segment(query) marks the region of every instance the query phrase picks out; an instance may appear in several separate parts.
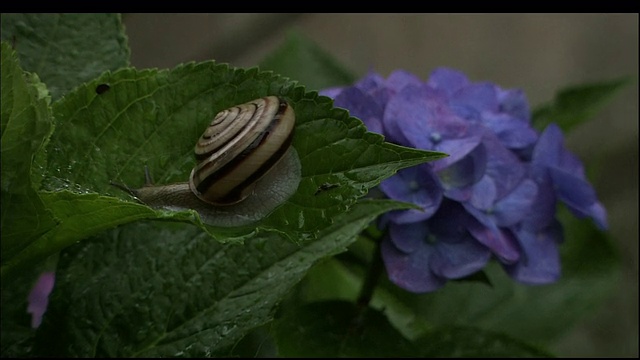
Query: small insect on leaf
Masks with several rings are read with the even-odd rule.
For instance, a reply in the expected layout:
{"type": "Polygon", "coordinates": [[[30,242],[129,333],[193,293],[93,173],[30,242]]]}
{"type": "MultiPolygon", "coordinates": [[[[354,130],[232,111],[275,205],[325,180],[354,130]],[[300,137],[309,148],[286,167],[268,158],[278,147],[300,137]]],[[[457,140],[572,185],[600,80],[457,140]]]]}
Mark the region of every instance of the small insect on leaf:
{"type": "Polygon", "coordinates": [[[320,185],[317,190],[314,194],[316,196],[321,193],[340,186],[340,184],[332,183],[324,183],[320,185]]]}
{"type": "Polygon", "coordinates": [[[95,90],[98,95],[102,94],[106,92],[110,89],[110,86],[107,84],[99,84],[96,88],[96,90],[95,90]]]}

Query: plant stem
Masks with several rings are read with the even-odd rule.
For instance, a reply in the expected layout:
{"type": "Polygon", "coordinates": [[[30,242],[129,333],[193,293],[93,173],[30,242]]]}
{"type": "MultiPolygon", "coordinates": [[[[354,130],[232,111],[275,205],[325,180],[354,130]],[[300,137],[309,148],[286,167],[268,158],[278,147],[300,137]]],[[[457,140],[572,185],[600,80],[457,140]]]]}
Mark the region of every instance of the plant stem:
{"type": "Polygon", "coordinates": [[[384,267],[380,250],[380,243],[381,239],[374,239],[375,245],[373,256],[372,260],[361,289],[357,300],[357,304],[359,307],[366,308],[371,300],[376,286],[381,275],[384,267]]]}

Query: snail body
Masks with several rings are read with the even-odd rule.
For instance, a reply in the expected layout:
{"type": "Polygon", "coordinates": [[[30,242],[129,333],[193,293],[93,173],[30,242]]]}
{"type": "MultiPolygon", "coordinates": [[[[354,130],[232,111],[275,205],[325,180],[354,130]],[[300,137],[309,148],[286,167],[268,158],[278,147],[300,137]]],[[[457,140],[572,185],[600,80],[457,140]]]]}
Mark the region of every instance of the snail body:
{"type": "Polygon", "coordinates": [[[120,184],[112,184],[130,193],[143,203],[151,207],[172,210],[195,209],[205,223],[216,226],[238,226],[250,224],[265,217],[290,197],[297,189],[300,179],[301,166],[297,153],[291,144],[295,122],[295,110],[284,100],[274,96],[268,96],[229,108],[218,113],[195,145],[195,155],[197,162],[186,182],[157,186],[152,184],[148,171],[146,185],[136,190],[120,184]]]}

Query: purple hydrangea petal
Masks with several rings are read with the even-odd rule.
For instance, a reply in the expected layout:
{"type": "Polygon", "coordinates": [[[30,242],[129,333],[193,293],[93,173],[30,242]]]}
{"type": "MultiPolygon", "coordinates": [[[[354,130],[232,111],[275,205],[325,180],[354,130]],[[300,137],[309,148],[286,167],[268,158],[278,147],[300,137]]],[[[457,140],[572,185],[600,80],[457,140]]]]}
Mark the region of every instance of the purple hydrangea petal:
{"type": "Polygon", "coordinates": [[[461,202],[462,203],[468,201],[471,197],[473,193],[472,187],[466,187],[462,188],[444,188],[444,196],[449,199],[461,202]]]}
{"type": "Polygon", "coordinates": [[[428,223],[424,221],[404,224],[390,223],[388,228],[391,241],[397,249],[405,253],[410,254],[416,251],[422,244],[424,242],[428,241],[427,237],[429,233],[428,223]]]}
{"type": "MultiPolygon", "coordinates": [[[[480,180],[483,176],[486,165],[486,152],[483,146],[480,144],[463,158],[445,168],[440,167],[437,160],[434,164],[434,169],[439,168],[437,175],[445,191],[446,195],[452,198],[456,198],[455,194],[461,194],[458,192],[450,192],[448,190],[469,188],[480,180]]],[[[468,192],[467,198],[472,193],[468,192]]]]}
{"type": "Polygon", "coordinates": [[[606,229],[607,225],[606,212],[601,204],[597,201],[597,197],[595,191],[591,185],[585,180],[559,169],[554,168],[550,168],[549,171],[557,194],[560,200],[564,202],[571,211],[578,217],[592,217],[601,229],[606,229]]]}
{"type": "Polygon", "coordinates": [[[344,87],[334,87],[325,89],[319,91],[319,95],[330,97],[330,98],[334,99],[346,88],[344,87]]]}
{"type": "Polygon", "coordinates": [[[385,86],[390,89],[397,93],[403,89],[408,86],[422,86],[423,83],[420,78],[409,72],[404,70],[397,70],[392,72],[389,76],[386,81],[385,86]]]}
{"type": "Polygon", "coordinates": [[[468,85],[469,81],[467,77],[461,72],[448,68],[441,67],[436,69],[432,71],[427,82],[427,84],[435,88],[443,91],[449,96],[450,96],[461,88],[468,85]]]}
{"type": "Polygon", "coordinates": [[[561,232],[558,226],[554,226],[544,231],[536,232],[532,232],[525,230],[520,230],[516,231],[518,241],[523,250],[523,254],[520,260],[513,264],[505,266],[507,273],[514,279],[522,283],[529,284],[546,284],[554,282],[559,279],[561,272],[560,257],[558,249],[558,241],[561,236],[561,232]]]}
{"type": "Polygon", "coordinates": [[[476,207],[471,202],[462,204],[466,210],[482,223],[487,226],[509,227],[521,221],[530,214],[532,205],[536,199],[538,188],[536,184],[532,180],[526,179],[509,194],[496,202],[493,207],[486,209],[476,207]]]}
{"type": "Polygon", "coordinates": [[[514,225],[522,220],[531,213],[531,209],[532,205],[536,199],[538,188],[535,182],[528,179],[526,179],[509,194],[497,202],[494,208],[494,214],[497,226],[506,227],[514,225]]]}
{"type": "Polygon", "coordinates": [[[542,132],[535,146],[532,157],[532,164],[536,169],[541,167],[556,166],[560,165],[563,149],[563,138],[562,133],[559,127],[552,123],[542,132]]]}
{"type": "Polygon", "coordinates": [[[538,133],[527,123],[516,119],[510,116],[503,114],[486,114],[483,118],[483,124],[493,132],[504,146],[510,149],[523,149],[533,145],[538,140],[538,133]]]}
{"type": "Polygon", "coordinates": [[[377,89],[383,88],[386,81],[383,77],[378,74],[374,72],[370,72],[364,77],[355,84],[355,86],[364,92],[368,93],[377,89]]]}
{"type": "Polygon", "coordinates": [[[597,226],[600,230],[605,230],[608,228],[607,215],[606,210],[603,204],[599,202],[595,202],[589,207],[587,212],[589,215],[595,222],[597,226]]]}
{"type": "Polygon", "coordinates": [[[385,86],[386,80],[377,73],[371,72],[364,78],[356,83],[355,87],[361,90],[371,96],[378,104],[380,108],[384,110],[389,99],[394,96],[396,92],[385,86]]]}
{"type": "Polygon", "coordinates": [[[500,111],[505,113],[528,124],[530,123],[531,111],[524,92],[520,89],[505,90],[498,88],[497,95],[500,105],[500,111]]]}
{"type": "Polygon", "coordinates": [[[497,186],[494,180],[488,176],[483,176],[478,182],[473,185],[472,190],[472,197],[468,200],[469,205],[479,210],[488,210],[492,208],[498,196],[497,186]]]}
{"type": "Polygon", "coordinates": [[[495,85],[488,83],[476,83],[459,89],[451,95],[450,103],[453,108],[468,108],[473,109],[475,113],[481,114],[485,112],[496,112],[499,108],[499,103],[497,97],[495,85]]]}
{"type": "MultiPolygon", "coordinates": [[[[496,195],[498,199],[501,198],[518,186],[525,175],[526,169],[517,156],[502,146],[498,139],[492,134],[487,132],[482,140],[488,154],[485,175],[491,178],[496,187],[496,195]]],[[[481,195],[474,191],[474,196],[479,196],[481,195]]]]}
{"type": "Polygon", "coordinates": [[[438,109],[436,109],[437,103],[429,100],[428,90],[423,87],[410,86],[404,89],[388,101],[383,118],[383,122],[389,133],[393,138],[404,139],[408,141],[402,145],[409,145],[424,149],[433,149],[434,147],[430,137],[432,131],[429,127],[429,118],[435,117],[438,109]],[[399,134],[395,134],[394,131],[399,131],[399,134]]]}
{"type": "Polygon", "coordinates": [[[546,228],[551,225],[554,220],[556,204],[557,199],[548,173],[542,173],[543,176],[539,176],[535,179],[538,190],[535,198],[531,205],[531,209],[530,212],[522,222],[521,226],[530,231],[537,231],[546,228]]]}
{"type": "Polygon", "coordinates": [[[389,239],[383,239],[381,246],[381,251],[389,279],[398,286],[406,290],[416,293],[430,292],[436,290],[445,284],[446,279],[437,276],[430,271],[429,264],[429,259],[434,252],[434,248],[423,243],[412,254],[407,254],[398,250],[389,239]]]}
{"type": "Polygon", "coordinates": [[[334,106],[348,109],[351,115],[359,118],[362,120],[369,131],[383,134],[382,119],[383,111],[374,99],[356,87],[351,87],[342,91],[334,100],[334,106]]]}
{"type": "Polygon", "coordinates": [[[422,149],[435,150],[434,145],[438,143],[443,139],[457,139],[472,136],[478,134],[478,129],[467,122],[455,116],[447,107],[442,95],[436,91],[426,86],[407,86],[388,101],[384,114],[383,121],[385,129],[392,138],[408,140],[403,145],[411,146],[422,149]]]}
{"type": "Polygon", "coordinates": [[[434,171],[438,172],[448,167],[466,157],[470,157],[467,165],[461,170],[468,171],[472,174],[471,178],[475,179],[473,182],[480,178],[485,168],[487,156],[486,150],[482,144],[482,136],[469,136],[464,138],[454,139],[440,140],[433,150],[441,151],[448,154],[449,156],[438,160],[433,163],[434,171]]]}
{"type": "Polygon", "coordinates": [[[28,297],[28,305],[27,312],[32,314],[31,328],[38,328],[42,322],[42,318],[48,307],[49,295],[53,289],[55,282],[55,272],[46,271],[41,274],[34,285],[28,297]]]}
{"type": "Polygon", "coordinates": [[[495,254],[499,261],[505,264],[512,264],[519,260],[520,256],[520,250],[517,241],[511,232],[502,229],[495,226],[488,227],[477,221],[473,222],[469,222],[468,227],[469,232],[482,244],[492,251],[492,253],[495,254]]]}
{"type": "Polygon", "coordinates": [[[534,149],[531,168],[534,176],[538,179],[549,175],[558,198],[565,203],[572,212],[579,217],[591,217],[599,228],[606,229],[607,225],[606,212],[603,206],[598,201],[595,191],[584,175],[584,169],[580,161],[572,154],[564,148],[562,132],[556,124],[550,124],[541,135],[534,149]]]}
{"type": "Polygon", "coordinates": [[[431,264],[431,270],[438,276],[450,279],[455,279],[464,277],[472,274],[478,271],[484,267],[490,258],[491,254],[488,249],[480,244],[470,236],[466,236],[456,241],[449,241],[439,236],[437,246],[435,246],[436,252],[432,257],[431,264]]]}
{"type": "Polygon", "coordinates": [[[424,164],[401,170],[397,174],[385,180],[380,184],[380,188],[389,198],[400,201],[412,203],[421,207],[422,211],[414,209],[395,211],[390,214],[390,218],[393,222],[400,223],[414,222],[424,220],[432,216],[438,208],[442,199],[442,190],[439,182],[437,178],[433,173],[429,164],[424,164]]]}

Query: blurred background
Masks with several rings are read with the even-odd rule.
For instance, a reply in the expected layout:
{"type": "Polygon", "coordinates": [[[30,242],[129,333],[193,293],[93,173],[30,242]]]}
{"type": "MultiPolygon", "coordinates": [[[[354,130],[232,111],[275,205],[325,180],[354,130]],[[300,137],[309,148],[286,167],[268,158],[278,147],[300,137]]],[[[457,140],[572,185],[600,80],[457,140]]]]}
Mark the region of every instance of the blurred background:
{"type": "Polygon", "coordinates": [[[148,14],[122,14],[132,53],[132,65],[139,68],[170,68],[184,62],[214,59],[238,67],[253,67],[280,45],[288,34],[296,32],[313,41],[359,76],[373,69],[385,77],[396,68],[406,69],[425,79],[434,67],[447,66],[462,70],[474,81],[492,81],[506,88],[523,88],[533,108],[552,99],[556,91],[568,85],[607,80],[632,75],[636,81],[620,93],[594,120],[575,129],[567,139],[568,145],[584,162],[597,162],[600,170],[591,180],[608,211],[610,230],[620,250],[623,273],[616,291],[602,307],[585,319],[553,349],[559,356],[582,357],[638,357],[638,153],[638,14],[419,14],[148,14]]]}

